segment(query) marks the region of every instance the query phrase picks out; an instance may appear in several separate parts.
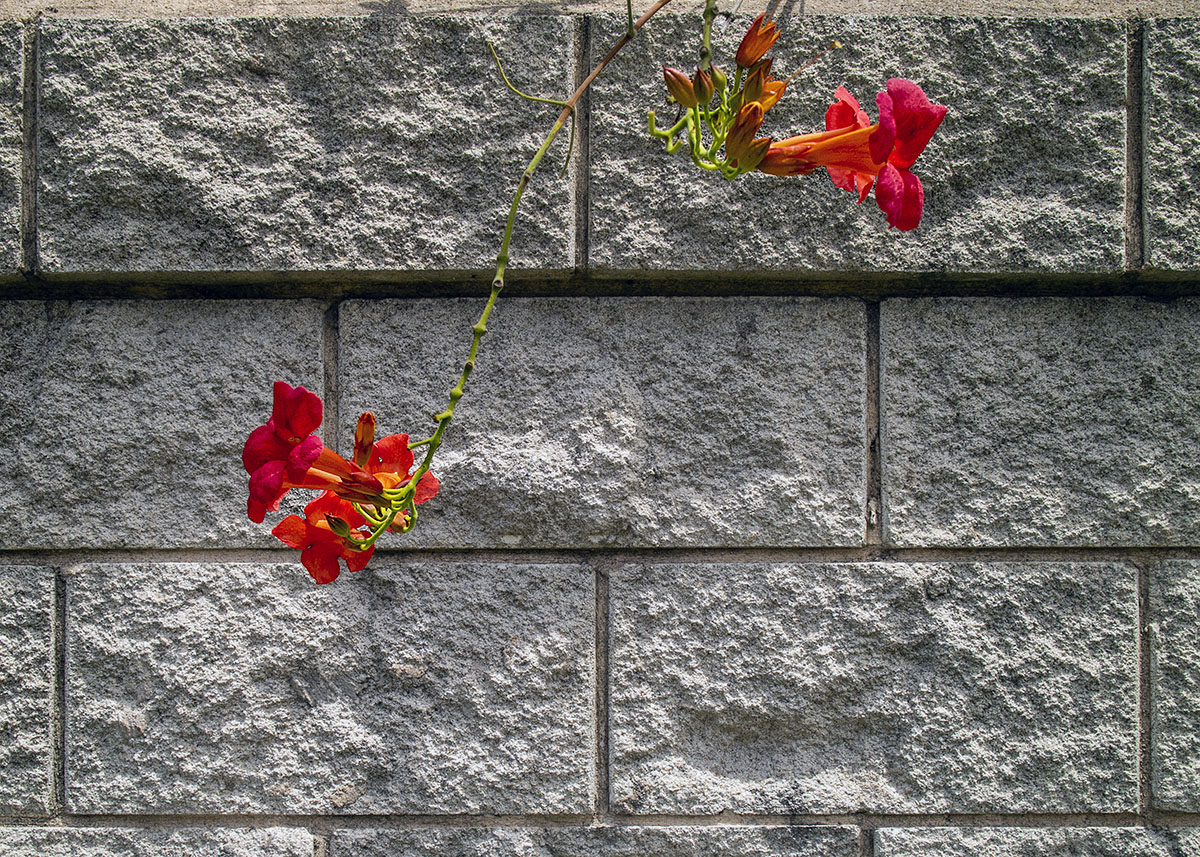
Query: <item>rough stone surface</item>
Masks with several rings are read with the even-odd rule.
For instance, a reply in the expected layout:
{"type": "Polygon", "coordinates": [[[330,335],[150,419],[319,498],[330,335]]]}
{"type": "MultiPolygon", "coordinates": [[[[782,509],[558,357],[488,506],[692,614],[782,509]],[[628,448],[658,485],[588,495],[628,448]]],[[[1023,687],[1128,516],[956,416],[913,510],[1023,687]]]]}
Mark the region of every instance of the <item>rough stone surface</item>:
{"type": "MultiPolygon", "coordinates": [[[[48,272],[341,269],[474,269],[492,264],[516,182],[552,121],[552,109],[524,101],[504,88],[486,44],[493,40],[515,83],[527,91],[561,98],[572,82],[574,35],[568,18],[374,18],[186,20],[105,22],[51,19],[43,24],[39,210],[41,263],[48,272]]],[[[574,266],[572,184],[547,170],[527,196],[514,238],[513,262],[521,267],[568,268],[574,266]]]]}
{"type": "MultiPolygon", "coordinates": [[[[535,3],[512,0],[407,0],[403,5],[385,0],[0,0],[0,18],[25,19],[40,11],[61,15],[112,18],[158,18],[224,16],[303,16],[404,14],[433,12],[456,14],[519,9],[543,14],[570,13],[578,14],[602,11],[624,13],[626,6],[621,0],[539,0],[535,3]]],[[[1122,17],[1131,11],[1143,16],[1196,14],[1195,0],[1158,0],[1152,3],[1133,0],[961,0],[952,4],[946,0],[806,0],[803,7],[781,7],[778,13],[782,20],[790,20],[792,14],[953,15],[1081,17],[1122,17]]],[[[765,1],[742,4],[741,10],[752,15],[767,7],[765,1]]],[[[635,5],[635,14],[642,10],[635,5]]]]}
{"type": "Polygon", "coordinates": [[[1114,563],[870,564],[822,565],[627,565],[615,577],[610,588],[613,622],[611,708],[612,788],[614,807],[636,813],[1050,812],[1133,811],[1138,800],[1135,570],[1114,563]]]}
{"type": "Polygon", "coordinates": [[[916,829],[884,829],[875,832],[876,857],[974,857],[985,854],[991,857],[1061,857],[1065,855],[1085,855],[1089,857],[1191,857],[1200,852],[1200,831],[1193,829],[1162,830],[1106,828],[1025,829],[1005,828],[958,829],[946,828],[916,829]]]}
{"type": "Polygon", "coordinates": [[[1151,20],[1145,24],[1145,102],[1144,106],[1145,140],[1145,249],[1147,266],[1160,269],[1200,270],[1196,248],[1200,241],[1200,163],[1194,156],[1200,141],[1200,102],[1195,98],[1200,77],[1200,18],[1151,20]]]}
{"type": "Polygon", "coordinates": [[[278,378],[321,391],[321,309],[311,302],[113,302],[7,302],[0,305],[0,437],[6,438],[12,466],[0,469],[0,547],[148,547],[278,545],[266,529],[246,519],[247,478],[239,458],[247,434],[271,414],[271,383],[278,378]]]}
{"type": "Polygon", "coordinates": [[[52,634],[51,630],[54,578],[51,568],[4,566],[0,568],[0,812],[23,813],[45,812],[48,807],[50,784],[51,758],[52,634]]]}
{"type": "Polygon", "coordinates": [[[24,48],[23,27],[17,23],[0,23],[0,277],[16,274],[21,265],[21,202],[20,197],[23,132],[22,128],[24,48]]]}
{"type": "Polygon", "coordinates": [[[357,830],[334,833],[331,857],[649,857],[837,857],[858,857],[857,831],[844,827],[677,827],[667,828],[621,827],[560,828],[507,828],[456,830],[357,830]]]}
{"type": "Polygon", "coordinates": [[[579,813],[591,808],[594,660],[594,574],[580,567],[489,563],[390,565],[377,554],[370,569],[326,587],[315,586],[299,565],[96,565],[82,567],[69,581],[67,804],[72,812],[499,813],[579,813]]]}
{"type": "MultiPolygon", "coordinates": [[[[864,527],[864,308],[856,301],[808,299],[637,299],[500,299],[436,467],[444,492],[427,507],[412,544],[481,547],[492,545],[545,547],[860,544],[864,527]]],[[[380,432],[425,432],[431,414],[443,409],[470,342],[470,329],[482,307],[482,300],[350,302],[341,308],[341,408],[344,450],[350,446],[354,421],[364,409],[376,412],[380,432]],[[399,371],[392,365],[400,345],[399,371]]]]}
{"type": "Polygon", "coordinates": [[[1200,628],[1196,622],[1200,612],[1200,563],[1174,560],[1155,567],[1151,574],[1152,659],[1153,794],[1156,805],[1165,809],[1200,812],[1200,628]]]}
{"type": "Polygon", "coordinates": [[[938,299],[886,301],[882,311],[882,404],[885,508],[890,542],[901,545],[1192,545],[1200,541],[1200,425],[1194,416],[1200,405],[1200,379],[1193,370],[1200,358],[1200,301],[1155,302],[1137,299],[938,299]]]}
{"type": "MultiPolygon", "coordinates": [[[[689,270],[1116,271],[1123,266],[1125,39],[1120,21],[881,18],[795,18],[777,44],[776,69],[790,71],[804,62],[812,51],[837,38],[846,46],[800,74],[765,122],[763,132],[777,137],[824,128],[823,114],[837,86],[846,85],[874,118],[874,97],[890,76],[912,78],[950,112],[915,168],[926,190],[924,219],[915,233],[891,232],[872,198],[859,207],[823,174],[787,180],[754,174],[732,182],[693,167],[683,152],[670,156],[647,133],[644,110],[655,107],[664,125],[676,114],[666,103],[659,64],[687,66],[699,37],[698,15],[658,22],[627,49],[630,55],[599,80],[592,98],[591,263],[595,270],[689,270]],[[1069,121],[1044,122],[1046,116],[1070,117],[1069,121]]],[[[742,16],[715,43],[717,63],[726,67],[750,18],[742,16]]],[[[592,43],[606,45],[619,30],[618,18],[605,18],[592,43]]]]}
{"type": "Polygon", "coordinates": [[[306,830],[293,828],[233,829],[224,828],[160,830],[121,828],[108,829],[50,828],[0,828],[0,851],[8,857],[312,857],[313,837],[306,830]]]}

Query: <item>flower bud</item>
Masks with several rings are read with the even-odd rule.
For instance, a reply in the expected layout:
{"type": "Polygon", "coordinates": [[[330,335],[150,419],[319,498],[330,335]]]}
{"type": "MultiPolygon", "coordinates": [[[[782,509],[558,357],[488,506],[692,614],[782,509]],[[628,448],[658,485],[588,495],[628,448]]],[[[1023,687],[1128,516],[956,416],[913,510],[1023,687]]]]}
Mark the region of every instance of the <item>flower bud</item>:
{"type": "Polygon", "coordinates": [[[728,80],[726,75],[715,65],[710,65],[709,70],[717,95],[725,92],[728,87],[728,80]]]}
{"type": "Polygon", "coordinates": [[[690,79],[681,71],[671,67],[663,66],[664,80],[669,93],[673,99],[686,109],[690,109],[698,105],[697,99],[690,79]]]}
{"type": "Polygon", "coordinates": [[[713,86],[713,82],[711,76],[701,68],[698,67],[692,79],[693,90],[698,103],[701,105],[707,106],[711,101],[714,93],[713,86]]]}
{"type": "Polygon", "coordinates": [[[748,69],[758,62],[771,47],[779,36],[779,32],[774,21],[764,23],[765,13],[758,16],[747,31],[736,53],[736,64],[743,69],[748,69]]]}
{"type": "MultiPolygon", "coordinates": [[[[742,168],[742,160],[749,151],[755,135],[763,122],[763,111],[761,105],[757,102],[750,102],[741,108],[725,140],[725,160],[732,166],[742,168]]],[[[761,155],[765,155],[765,148],[761,155]]]]}
{"type": "Polygon", "coordinates": [[[361,468],[365,468],[369,461],[373,446],[376,426],[375,416],[370,412],[365,412],[359,418],[356,429],[353,456],[353,463],[361,468]]]}

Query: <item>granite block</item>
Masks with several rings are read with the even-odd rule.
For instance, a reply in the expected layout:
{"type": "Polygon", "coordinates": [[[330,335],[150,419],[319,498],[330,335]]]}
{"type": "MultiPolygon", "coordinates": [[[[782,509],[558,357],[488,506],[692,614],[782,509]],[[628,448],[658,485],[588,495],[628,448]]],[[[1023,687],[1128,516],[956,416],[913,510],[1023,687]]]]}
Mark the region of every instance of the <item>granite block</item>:
{"type": "Polygon", "coordinates": [[[1200,628],[1196,625],[1200,611],[1200,562],[1179,560],[1160,563],[1151,571],[1152,687],[1152,792],[1156,806],[1162,809],[1200,813],[1200,628]]]}
{"type": "Polygon", "coordinates": [[[326,813],[491,814],[587,812],[592,805],[594,644],[593,573],[580,567],[487,562],[402,565],[376,555],[370,568],[325,587],[314,585],[299,563],[276,566],[240,564],[102,564],[82,566],[69,579],[66,789],[69,810],[76,813],[326,813]]]}
{"type": "Polygon", "coordinates": [[[53,601],[55,584],[53,569],[27,566],[0,566],[0,813],[35,814],[48,812],[50,803],[52,752],[53,601]]]}
{"type": "Polygon", "coordinates": [[[398,830],[360,829],[334,833],[331,857],[651,857],[833,857],[858,857],[857,832],[849,827],[741,827],[737,826],[699,827],[680,825],[667,828],[635,827],[542,828],[440,829],[398,830]]]}
{"type": "MultiPolygon", "coordinates": [[[[550,126],[558,109],[524,101],[504,88],[486,44],[493,41],[516,85],[534,93],[563,98],[573,80],[574,31],[569,19],[522,16],[369,17],[200,19],[102,21],[50,18],[43,21],[39,217],[41,266],[49,273],[167,271],[468,270],[493,264],[516,183],[550,126]]],[[[528,195],[513,240],[513,264],[528,268],[571,268],[574,264],[573,183],[546,170],[528,195]]]]}
{"type": "Polygon", "coordinates": [[[1059,857],[1063,855],[1085,855],[1089,857],[1191,857],[1200,852],[1200,832],[1195,829],[1162,830],[1139,828],[1082,828],[1021,829],[1017,828],[947,828],[909,829],[883,828],[875,833],[876,857],[973,857],[984,854],[994,857],[1059,857]]]}
{"type": "Polygon", "coordinates": [[[810,813],[1133,812],[1138,800],[1135,569],[1114,563],[796,564],[644,564],[623,566],[610,587],[612,625],[610,702],[613,806],[620,811],[641,814],[810,813]]]}
{"type": "Polygon", "coordinates": [[[1174,19],[1155,19],[1145,22],[1144,155],[1145,264],[1150,268],[1175,271],[1195,271],[1200,269],[1196,248],[1200,242],[1200,161],[1194,155],[1200,145],[1200,17],[1174,19]]]}
{"type": "MultiPolygon", "coordinates": [[[[1117,272],[1124,265],[1125,41],[1123,22],[1110,20],[963,18],[791,17],[774,49],[776,71],[784,77],[836,39],[845,46],[798,74],[780,103],[769,112],[761,133],[777,138],[824,129],[824,112],[838,86],[846,86],[875,119],[874,97],[891,77],[910,78],[950,111],[913,170],[925,188],[924,218],[914,233],[892,232],[872,199],[856,207],[853,196],[834,187],[822,170],[808,177],[778,178],[755,173],[732,182],[692,166],[684,151],[671,156],[647,133],[646,109],[654,108],[661,126],[674,122],[677,108],[666,106],[660,64],[689,67],[700,36],[700,14],[658,19],[627,48],[628,55],[597,83],[592,98],[590,264],[596,272],[648,270],[799,272],[841,271],[964,272],[1117,272]]],[[[716,63],[732,75],[732,56],[751,16],[743,14],[715,41],[716,63]]],[[[596,25],[592,44],[604,46],[620,32],[615,15],[596,25]]]]}
{"type": "Polygon", "coordinates": [[[297,828],[261,828],[257,829],[219,828],[197,829],[75,828],[0,828],[0,851],[9,857],[310,857],[313,853],[313,837],[306,830],[297,828]]]}
{"type": "Polygon", "coordinates": [[[0,548],[222,547],[278,544],[265,529],[246,519],[247,480],[240,454],[247,435],[271,414],[271,383],[279,378],[320,391],[322,310],[315,302],[199,301],[9,302],[0,304],[0,434],[7,439],[13,466],[0,471],[0,548]]]}
{"type": "MultiPolygon", "coordinates": [[[[442,481],[442,493],[421,510],[423,516],[408,545],[538,547],[861,544],[864,530],[865,390],[865,313],[862,303],[844,300],[747,298],[501,299],[494,310],[467,390],[432,469],[442,481]]],[[[406,432],[421,438],[460,372],[483,300],[349,301],[341,307],[340,400],[343,451],[349,452],[355,419],[364,410],[376,412],[380,433],[406,432]]]]}
{"type": "Polygon", "coordinates": [[[1193,417],[1200,405],[1200,379],[1192,369],[1200,359],[1200,302],[1189,299],[1165,302],[1136,299],[938,299],[886,301],[882,310],[882,453],[887,540],[896,545],[1111,546],[1193,545],[1200,541],[1200,424],[1193,417]]]}

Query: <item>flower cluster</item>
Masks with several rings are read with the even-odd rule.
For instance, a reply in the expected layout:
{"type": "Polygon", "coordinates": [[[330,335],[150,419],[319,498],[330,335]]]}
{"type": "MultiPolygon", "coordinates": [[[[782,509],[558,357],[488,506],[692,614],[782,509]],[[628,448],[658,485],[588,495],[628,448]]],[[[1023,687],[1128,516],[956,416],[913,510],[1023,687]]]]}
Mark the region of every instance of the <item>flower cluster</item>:
{"type": "Polygon", "coordinates": [[[293,488],[323,492],[305,507],[305,517],[288,516],[271,531],[288,546],[301,550],[301,562],[319,584],[331,582],[339,575],[341,559],[350,571],[363,569],[373,552],[376,539],[385,531],[407,532],[416,523],[416,507],[438,494],[439,480],[423,466],[413,473],[414,457],[408,435],[398,434],[375,440],[375,416],[366,412],[359,418],[352,461],[347,461],[312,434],[322,422],[322,399],[308,390],[279,381],[274,383],[273,411],[266,423],[252,431],[243,449],[242,463],[249,476],[248,518],[257,523],[263,522],[268,511],[278,511],[285,495],[293,488]]]}
{"type": "Polygon", "coordinates": [[[924,203],[924,190],[911,168],[946,115],[946,107],[932,104],[917,83],[894,77],[876,97],[879,120],[873,124],[848,90],[839,87],[825,117],[825,131],[778,139],[757,136],[767,112],[779,101],[795,74],[779,81],[771,76],[772,59],[765,56],[780,34],[776,25],[759,14],[745,35],[735,57],[737,71],[733,85],[715,65],[700,66],[691,78],[678,69],[663,67],[664,78],[669,94],[685,111],[670,130],[657,129],[653,110],[650,114],[650,134],[665,139],[671,154],[688,143],[693,161],[703,169],[716,170],[730,180],[753,170],[776,176],[806,175],[823,166],[837,187],[856,193],[860,204],[874,187],[876,201],[891,226],[906,232],[919,225],[924,203]]]}

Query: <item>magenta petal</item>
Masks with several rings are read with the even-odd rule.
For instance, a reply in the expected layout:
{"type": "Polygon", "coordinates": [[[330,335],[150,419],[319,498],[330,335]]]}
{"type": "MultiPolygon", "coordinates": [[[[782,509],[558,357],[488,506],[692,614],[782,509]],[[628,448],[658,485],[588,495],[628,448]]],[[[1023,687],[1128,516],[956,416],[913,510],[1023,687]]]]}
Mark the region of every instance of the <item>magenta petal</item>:
{"type": "Polygon", "coordinates": [[[919,86],[912,81],[894,78],[887,81],[887,91],[894,104],[896,143],[889,161],[903,170],[912,166],[939,126],[947,111],[944,106],[932,104],[919,86]]]}
{"type": "Polygon", "coordinates": [[[878,206],[884,213],[890,226],[896,226],[901,214],[905,185],[904,180],[899,170],[891,164],[885,164],[877,178],[875,189],[875,198],[878,206]]]}
{"type": "Polygon", "coordinates": [[[886,162],[896,140],[896,123],[894,117],[892,98],[885,92],[881,92],[876,96],[876,101],[879,112],[879,119],[878,128],[869,136],[868,143],[871,157],[874,162],[880,164],[886,162]]]}
{"type": "Polygon", "coordinates": [[[904,182],[904,189],[900,212],[894,224],[900,231],[908,231],[914,229],[919,225],[923,210],[924,194],[922,185],[917,176],[907,171],[901,171],[904,182]]]}
{"type": "Polygon", "coordinates": [[[273,460],[264,464],[251,475],[249,486],[251,499],[268,507],[274,506],[285,492],[283,481],[285,466],[283,461],[273,460]]]}
{"type": "Polygon", "coordinates": [[[288,480],[292,482],[300,482],[323,451],[324,446],[320,438],[314,435],[308,437],[292,449],[287,459],[286,466],[288,480]]]}
{"type": "Polygon", "coordinates": [[[276,424],[276,431],[282,438],[296,444],[319,427],[322,417],[322,404],[321,399],[301,386],[294,388],[282,381],[277,381],[274,386],[274,397],[272,417],[276,424]]]}
{"type": "Polygon", "coordinates": [[[269,420],[265,425],[257,427],[249,436],[244,447],[242,455],[243,465],[247,473],[253,473],[268,461],[286,458],[290,452],[292,447],[277,436],[273,421],[269,420]]]}

